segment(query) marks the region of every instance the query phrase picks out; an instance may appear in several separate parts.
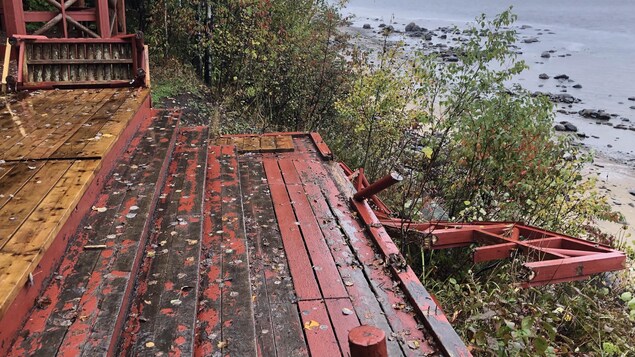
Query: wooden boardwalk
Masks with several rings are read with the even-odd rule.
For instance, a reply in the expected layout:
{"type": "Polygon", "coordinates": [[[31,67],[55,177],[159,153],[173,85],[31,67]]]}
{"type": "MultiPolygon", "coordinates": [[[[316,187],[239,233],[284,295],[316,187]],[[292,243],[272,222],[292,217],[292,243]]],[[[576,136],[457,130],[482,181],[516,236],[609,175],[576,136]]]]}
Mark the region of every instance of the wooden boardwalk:
{"type": "MultiPolygon", "coordinates": [[[[0,114],[0,219],[0,319],[4,316],[16,297],[25,288],[43,280],[48,272],[39,275],[35,270],[71,216],[77,213],[77,207],[87,190],[98,188],[101,183],[94,180],[107,171],[111,163],[104,164],[102,160],[110,156],[117,156],[124,146],[126,139],[138,126],[133,120],[144,106],[149,109],[149,90],[115,89],[94,89],[90,90],[60,90],[20,94],[23,98],[16,100],[10,99],[0,114]]],[[[88,202],[84,202],[83,209],[90,206],[88,202]]]]}

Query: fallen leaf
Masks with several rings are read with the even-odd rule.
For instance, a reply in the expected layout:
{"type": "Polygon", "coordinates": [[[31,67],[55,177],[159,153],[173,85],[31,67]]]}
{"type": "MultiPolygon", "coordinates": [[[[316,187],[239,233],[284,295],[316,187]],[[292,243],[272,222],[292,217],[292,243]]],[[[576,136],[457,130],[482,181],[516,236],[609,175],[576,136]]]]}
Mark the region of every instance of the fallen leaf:
{"type": "Polygon", "coordinates": [[[307,330],[312,330],[319,327],[320,325],[320,323],[314,320],[311,320],[304,323],[304,328],[307,330]]]}
{"type": "Polygon", "coordinates": [[[151,348],[155,346],[155,343],[150,341],[151,342],[148,342],[144,345],[148,348],[151,348]]]}
{"type": "Polygon", "coordinates": [[[221,349],[227,347],[228,343],[225,341],[219,341],[217,345],[217,347],[221,349]]]}

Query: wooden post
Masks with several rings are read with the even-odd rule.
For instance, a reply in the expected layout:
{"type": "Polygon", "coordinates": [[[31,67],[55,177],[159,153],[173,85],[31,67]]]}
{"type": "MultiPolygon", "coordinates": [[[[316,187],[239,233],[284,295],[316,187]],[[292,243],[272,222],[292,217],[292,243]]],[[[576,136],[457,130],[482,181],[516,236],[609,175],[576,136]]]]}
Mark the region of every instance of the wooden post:
{"type": "Polygon", "coordinates": [[[3,0],[3,6],[5,26],[6,33],[7,39],[13,35],[18,34],[26,34],[26,27],[24,19],[23,3],[22,0],[3,0]]]}
{"type": "Polygon", "coordinates": [[[351,357],[388,357],[385,332],[380,329],[373,326],[363,325],[354,328],[350,331],[348,337],[351,357]]]}
{"type": "Polygon", "coordinates": [[[97,17],[96,25],[97,23],[98,32],[101,38],[108,38],[112,37],[111,35],[109,17],[109,13],[108,0],[95,0],[95,5],[97,17]]]}

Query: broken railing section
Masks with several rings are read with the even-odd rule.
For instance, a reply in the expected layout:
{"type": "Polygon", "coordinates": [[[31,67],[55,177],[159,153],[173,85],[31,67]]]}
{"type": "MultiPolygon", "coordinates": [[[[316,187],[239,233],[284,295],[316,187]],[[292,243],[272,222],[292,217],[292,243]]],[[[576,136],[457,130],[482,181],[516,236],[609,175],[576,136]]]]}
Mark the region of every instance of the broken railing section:
{"type": "MultiPolygon", "coordinates": [[[[358,193],[350,200],[367,228],[385,262],[386,266],[401,286],[413,308],[413,310],[435,341],[445,356],[471,356],[471,354],[448,320],[444,312],[431,295],[424,287],[416,274],[408,264],[370,206],[368,200],[375,202],[376,193],[401,181],[401,176],[395,173],[386,176],[373,185],[364,184],[363,170],[359,170],[354,180],[358,193]]],[[[377,199],[377,203],[387,209],[384,204],[377,199]]],[[[349,177],[354,172],[345,170],[349,177]]]]}
{"type": "Polygon", "coordinates": [[[569,281],[581,280],[600,273],[625,269],[626,257],[624,253],[601,244],[548,231],[533,227],[511,222],[477,222],[469,223],[431,222],[415,222],[394,217],[388,208],[376,195],[380,190],[376,190],[378,183],[390,180],[386,177],[371,185],[366,180],[363,169],[353,171],[345,165],[340,164],[344,171],[353,182],[358,192],[355,197],[369,199],[375,206],[373,212],[383,227],[389,232],[397,234],[404,232],[409,239],[419,242],[426,249],[443,249],[475,245],[473,258],[476,263],[509,258],[521,254],[527,261],[518,277],[524,287],[537,286],[569,281]]]}
{"type": "Polygon", "coordinates": [[[12,35],[7,42],[4,67],[8,69],[8,57],[17,58],[17,76],[11,76],[5,71],[2,80],[8,84],[9,89],[19,90],[28,89],[78,88],[99,87],[149,87],[149,68],[148,47],[144,43],[143,33],[139,33],[106,38],[50,38],[39,35],[12,35]]]}

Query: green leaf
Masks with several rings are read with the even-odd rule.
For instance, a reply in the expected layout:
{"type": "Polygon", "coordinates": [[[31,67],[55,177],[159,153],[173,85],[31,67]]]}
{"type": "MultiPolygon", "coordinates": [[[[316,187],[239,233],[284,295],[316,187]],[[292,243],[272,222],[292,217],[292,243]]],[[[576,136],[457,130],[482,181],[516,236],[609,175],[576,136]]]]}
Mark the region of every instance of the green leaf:
{"type": "Polygon", "coordinates": [[[627,302],[631,300],[633,298],[632,293],[627,291],[621,294],[620,299],[625,302],[627,302]]]}
{"type": "Polygon", "coordinates": [[[548,341],[543,337],[539,336],[533,339],[533,345],[536,351],[536,352],[541,354],[545,353],[549,345],[548,341]]]}

